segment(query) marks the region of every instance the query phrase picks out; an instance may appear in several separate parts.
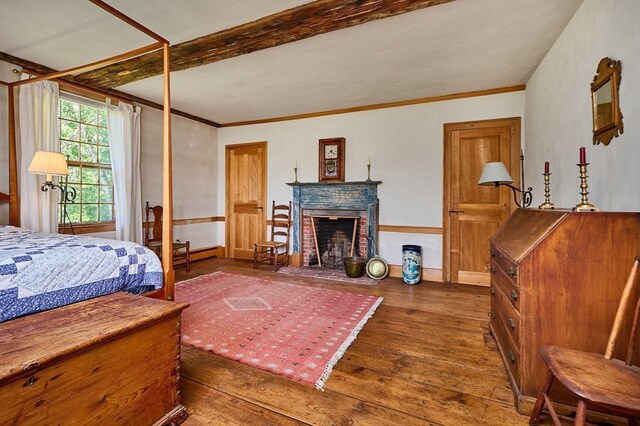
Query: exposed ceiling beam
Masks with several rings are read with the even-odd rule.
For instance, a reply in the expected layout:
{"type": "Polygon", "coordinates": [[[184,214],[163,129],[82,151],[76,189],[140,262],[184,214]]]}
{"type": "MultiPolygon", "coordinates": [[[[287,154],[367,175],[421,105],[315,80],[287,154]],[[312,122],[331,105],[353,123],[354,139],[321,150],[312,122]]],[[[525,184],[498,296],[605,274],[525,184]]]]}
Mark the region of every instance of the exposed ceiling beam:
{"type": "MultiPolygon", "coordinates": [[[[59,71],[40,64],[26,60],[1,52],[0,53],[0,60],[6,62],[16,65],[28,71],[32,71],[38,74],[43,75],[52,74],[59,71]]],[[[107,96],[111,95],[115,98],[123,99],[136,104],[149,106],[163,111],[163,105],[127,93],[112,89],[106,88],[98,88],[107,96]]],[[[186,113],[172,108],[171,113],[177,115],[215,127],[222,127],[219,123],[186,113]]],[[[84,86],[88,89],[95,89],[91,85],[80,83],[73,77],[69,76],[60,79],[79,86],[84,86]]]]}
{"type": "MultiPolygon", "coordinates": [[[[252,22],[171,46],[170,57],[170,71],[179,71],[203,65],[292,42],[376,20],[394,16],[424,8],[450,2],[454,0],[318,0],[252,22]]],[[[74,80],[93,87],[112,88],[162,74],[162,52],[155,52],[77,75],[74,80]]]]}

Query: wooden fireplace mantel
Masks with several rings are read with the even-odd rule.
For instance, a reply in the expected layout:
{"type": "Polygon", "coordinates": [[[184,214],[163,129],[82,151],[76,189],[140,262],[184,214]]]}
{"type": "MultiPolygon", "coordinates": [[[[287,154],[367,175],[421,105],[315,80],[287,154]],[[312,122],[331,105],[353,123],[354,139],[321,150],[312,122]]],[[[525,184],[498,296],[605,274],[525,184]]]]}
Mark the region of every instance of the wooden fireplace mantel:
{"type": "Polygon", "coordinates": [[[376,186],[382,183],[382,181],[368,181],[360,181],[338,182],[333,181],[323,182],[290,182],[286,184],[293,187],[300,186],[331,186],[329,187],[336,186],[340,186],[363,185],[372,185],[376,186]]]}
{"type": "Polygon", "coordinates": [[[382,181],[354,181],[352,182],[291,182],[286,184],[293,188],[293,205],[292,220],[293,224],[292,241],[293,256],[299,255],[301,251],[301,238],[303,211],[313,211],[314,216],[323,211],[332,216],[337,215],[342,212],[352,217],[356,211],[361,211],[366,217],[368,246],[367,257],[372,257],[377,253],[378,219],[379,202],[377,194],[377,187],[382,181]]]}

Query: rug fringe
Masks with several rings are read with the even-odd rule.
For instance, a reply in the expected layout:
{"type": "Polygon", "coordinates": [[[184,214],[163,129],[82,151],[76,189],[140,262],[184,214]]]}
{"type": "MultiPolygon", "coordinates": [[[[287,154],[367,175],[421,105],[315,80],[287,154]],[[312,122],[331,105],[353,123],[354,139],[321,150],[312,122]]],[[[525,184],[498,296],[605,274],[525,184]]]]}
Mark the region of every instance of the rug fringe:
{"type": "Polygon", "coordinates": [[[381,304],[384,299],[381,295],[358,324],[351,332],[348,338],[343,343],[327,364],[322,375],[320,377],[315,383],[315,387],[324,392],[324,386],[330,375],[334,367],[344,354],[349,346],[356,340],[357,336],[367,322],[374,314],[379,305],[381,304]]]}

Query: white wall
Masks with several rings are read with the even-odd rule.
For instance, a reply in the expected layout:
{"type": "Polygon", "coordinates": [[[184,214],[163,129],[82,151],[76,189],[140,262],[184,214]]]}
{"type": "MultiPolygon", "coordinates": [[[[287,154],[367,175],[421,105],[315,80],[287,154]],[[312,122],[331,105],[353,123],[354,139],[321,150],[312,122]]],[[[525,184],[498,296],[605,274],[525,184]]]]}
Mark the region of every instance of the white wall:
{"type": "MultiPolygon", "coordinates": [[[[293,163],[298,163],[298,180],[302,182],[318,182],[318,140],[322,138],[346,137],[346,181],[358,181],[367,179],[367,160],[371,158],[371,179],[384,181],[378,188],[380,203],[380,224],[432,227],[442,227],[443,171],[443,123],[520,116],[524,116],[524,92],[511,93],[320,117],[307,119],[218,129],[218,136],[218,215],[224,215],[225,203],[224,185],[225,171],[225,145],[247,142],[268,141],[268,178],[267,199],[283,201],[292,199],[292,190],[286,183],[294,180],[293,163]]],[[[416,244],[423,246],[423,263],[424,267],[440,269],[442,258],[442,235],[433,235],[383,232],[380,236],[379,254],[391,264],[401,264],[401,244],[416,244]]],[[[218,234],[218,244],[224,244],[224,228],[220,227],[218,234]]]]}
{"type": "MultiPolygon", "coordinates": [[[[221,182],[216,179],[217,147],[217,129],[213,127],[173,114],[171,120],[172,136],[173,179],[173,212],[174,219],[210,218],[216,215],[217,208],[218,190],[224,191],[224,178],[221,182]]],[[[162,143],[163,121],[162,111],[149,107],[143,107],[141,118],[141,156],[142,202],[149,201],[150,205],[162,204],[162,158],[163,154],[162,143]]],[[[192,249],[216,245],[216,234],[217,224],[209,222],[174,226],[174,239],[189,240],[192,249]]]]}
{"type": "Polygon", "coordinates": [[[605,211],[640,211],[640,77],[640,0],[585,0],[527,84],[525,97],[526,111],[526,183],[534,187],[534,207],[544,201],[542,174],[544,161],[551,162],[551,197],[556,206],[571,208],[581,201],[577,166],[579,146],[586,146],[588,167],[589,201],[605,211]],[[620,107],[623,115],[624,133],[611,141],[608,146],[592,144],[592,118],[590,86],[599,62],[604,57],[622,61],[622,76],[620,88],[620,107]]]}

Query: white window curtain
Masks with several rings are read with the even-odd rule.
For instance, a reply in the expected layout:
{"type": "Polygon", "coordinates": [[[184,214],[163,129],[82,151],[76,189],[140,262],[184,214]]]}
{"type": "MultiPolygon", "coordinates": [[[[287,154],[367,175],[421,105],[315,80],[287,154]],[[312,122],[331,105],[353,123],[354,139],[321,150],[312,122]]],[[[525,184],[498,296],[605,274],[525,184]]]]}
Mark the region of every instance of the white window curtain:
{"type": "Polygon", "coordinates": [[[142,207],[141,194],[140,161],[140,108],[121,102],[117,106],[113,106],[110,99],[107,99],[108,124],[109,128],[109,141],[114,191],[116,239],[143,243],[142,207]]]}
{"type": "MultiPolygon", "coordinates": [[[[59,89],[57,83],[46,80],[20,86],[19,91],[19,149],[18,147],[20,210],[20,223],[23,228],[50,233],[55,233],[58,229],[58,205],[60,198],[60,192],[57,188],[46,192],[41,191],[41,186],[44,182],[45,176],[28,173],[28,168],[36,151],[60,151],[58,110],[59,112],[59,89]]],[[[22,80],[28,79],[29,75],[23,73],[22,80]]]]}

